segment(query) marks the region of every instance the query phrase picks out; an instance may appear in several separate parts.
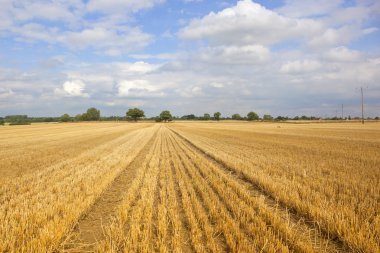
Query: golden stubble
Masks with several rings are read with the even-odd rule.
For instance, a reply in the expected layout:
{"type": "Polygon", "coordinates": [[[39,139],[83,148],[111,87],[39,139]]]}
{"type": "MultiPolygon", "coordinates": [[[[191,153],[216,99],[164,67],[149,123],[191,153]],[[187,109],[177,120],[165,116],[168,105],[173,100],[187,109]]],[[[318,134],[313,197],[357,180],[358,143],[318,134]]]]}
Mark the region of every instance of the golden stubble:
{"type": "MultiPolygon", "coordinates": [[[[50,128],[51,133],[43,136],[32,129],[14,129],[25,139],[24,143],[30,143],[36,150],[45,148],[50,155],[38,157],[33,171],[33,159],[24,159],[27,169],[22,176],[8,174],[0,190],[0,251],[18,252],[81,251],[87,250],[101,252],[379,252],[380,220],[380,169],[380,126],[377,122],[363,126],[352,123],[330,124],[229,123],[186,123],[163,124],[97,124],[81,126],[82,136],[74,123],[50,128]],[[86,241],[87,236],[82,236],[82,246],[73,244],[69,247],[64,246],[76,232],[75,227],[85,217],[93,217],[91,206],[105,199],[113,188],[120,198],[108,215],[112,218],[103,227],[103,235],[95,242],[86,241]],[[124,170],[132,170],[131,177],[124,185],[112,188],[116,179],[124,170]],[[68,150],[55,156],[60,144],[68,150]],[[45,166],[39,165],[45,161],[45,166]]],[[[29,153],[20,151],[23,141],[8,133],[7,146],[21,157],[30,157],[29,153]]],[[[19,169],[20,161],[13,166],[19,169]]]]}

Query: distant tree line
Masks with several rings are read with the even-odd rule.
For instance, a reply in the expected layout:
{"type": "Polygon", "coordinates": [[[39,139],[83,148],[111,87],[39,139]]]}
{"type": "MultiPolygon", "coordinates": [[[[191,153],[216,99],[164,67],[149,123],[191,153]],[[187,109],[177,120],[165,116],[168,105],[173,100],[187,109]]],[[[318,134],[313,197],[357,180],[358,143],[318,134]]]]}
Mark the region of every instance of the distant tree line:
{"type": "MultiPolygon", "coordinates": [[[[91,106],[85,113],[79,114],[73,117],[66,113],[59,117],[29,117],[26,115],[9,115],[4,117],[0,117],[0,125],[7,123],[10,125],[26,125],[39,122],[70,122],[93,121],[132,121],[136,122],[142,119],[149,120],[153,120],[157,122],[169,122],[173,120],[193,120],[206,121],[213,120],[217,121],[222,120],[263,121],[277,121],[300,120],[304,121],[311,120],[355,120],[359,120],[359,117],[352,118],[349,116],[346,118],[331,117],[333,118],[323,118],[311,116],[297,116],[293,117],[283,116],[278,116],[275,118],[268,114],[265,114],[261,117],[254,111],[249,112],[245,117],[237,113],[231,115],[231,117],[222,117],[221,112],[216,112],[211,115],[210,113],[204,113],[203,116],[197,116],[193,114],[185,115],[181,117],[172,116],[171,112],[167,110],[162,111],[158,116],[146,118],[145,113],[142,109],[136,108],[131,108],[126,112],[125,116],[101,116],[100,112],[101,111],[91,106]]],[[[367,118],[367,120],[380,120],[379,116],[374,118],[367,118]]]]}
{"type": "Polygon", "coordinates": [[[27,115],[7,115],[9,116],[4,116],[6,117],[2,120],[3,124],[6,122],[10,124],[8,125],[27,125],[31,124],[31,122],[28,118],[27,115]]]}

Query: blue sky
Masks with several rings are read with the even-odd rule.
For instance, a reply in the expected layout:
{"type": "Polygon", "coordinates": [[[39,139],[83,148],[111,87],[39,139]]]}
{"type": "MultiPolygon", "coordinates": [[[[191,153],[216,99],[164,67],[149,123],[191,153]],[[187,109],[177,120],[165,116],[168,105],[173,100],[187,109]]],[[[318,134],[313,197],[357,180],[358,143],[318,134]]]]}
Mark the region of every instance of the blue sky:
{"type": "Polygon", "coordinates": [[[145,110],[147,116],[154,116],[166,109],[179,116],[192,113],[199,115],[220,111],[225,117],[235,113],[245,115],[251,110],[260,114],[285,115],[311,115],[333,117],[344,103],[345,115],[360,116],[360,96],[359,87],[365,87],[366,116],[380,116],[380,2],[375,0],[346,1],[340,0],[304,1],[300,0],[264,1],[243,0],[239,1],[174,0],[71,0],[61,1],[37,0],[31,1],[1,0],[0,21],[0,116],[12,114],[27,114],[31,116],[57,116],[67,113],[74,115],[80,113],[93,106],[99,108],[103,115],[123,115],[131,107],[139,107],[145,110]]]}

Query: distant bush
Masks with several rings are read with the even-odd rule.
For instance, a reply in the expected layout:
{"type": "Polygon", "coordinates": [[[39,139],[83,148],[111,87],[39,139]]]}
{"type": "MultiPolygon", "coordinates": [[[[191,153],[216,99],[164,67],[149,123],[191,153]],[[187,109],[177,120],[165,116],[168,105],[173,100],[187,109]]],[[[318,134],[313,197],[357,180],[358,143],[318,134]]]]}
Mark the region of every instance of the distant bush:
{"type": "Polygon", "coordinates": [[[243,118],[239,115],[241,114],[235,113],[237,114],[234,114],[231,116],[233,120],[240,120],[243,118]]]}
{"type": "Polygon", "coordinates": [[[60,117],[60,121],[63,122],[67,122],[72,121],[72,120],[69,114],[64,114],[60,117]]]}
{"type": "Polygon", "coordinates": [[[270,115],[266,114],[263,116],[263,120],[268,121],[272,121],[273,119],[274,118],[270,115]]]}
{"type": "Polygon", "coordinates": [[[214,119],[218,121],[220,120],[221,113],[219,112],[215,112],[214,115],[214,119]]]}
{"type": "Polygon", "coordinates": [[[19,121],[15,122],[11,122],[9,125],[31,125],[31,123],[27,121],[19,121]]]}
{"type": "Polygon", "coordinates": [[[27,115],[9,115],[5,117],[5,121],[9,122],[10,124],[8,125],[29,125],[31,124],[29,119],[28,119],[27,115]]]}
{"type": "Polygon", "coordinates": [[[259,117],[257,113],[252,111],[247,114],[247,118],[249,121],[258,120],[259,120],[259,117]]]}

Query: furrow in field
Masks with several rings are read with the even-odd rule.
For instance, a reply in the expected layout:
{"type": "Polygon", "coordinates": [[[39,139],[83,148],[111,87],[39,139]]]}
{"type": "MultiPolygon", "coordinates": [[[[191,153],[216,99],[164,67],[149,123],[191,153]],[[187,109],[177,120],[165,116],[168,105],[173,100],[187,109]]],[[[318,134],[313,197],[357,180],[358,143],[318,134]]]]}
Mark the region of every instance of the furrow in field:
{"type": "MultiPolygon", "coordinates": [[[[169,237],[171,237],[171,225],[169,221],[168,210],[169,206],[168,205],[168,197],[166,185],[167,184],[166,180],[167,176],[164,168],[159,168],[159,174],[157,188],[155,193],[154,210],[152,219],[154,236],[155,248],[160,252],[167,252],[172,251],[171,246],[169,242],[169,237]]],[[[163,163],[166,157],[162,156],[162,161],[163,163]]]]}
{"type": "MultiPolygon", "coordinates": [[[[246,205],[248,211],[248,205],[256,205],[258,209],[256,211],[269,226],[273,226],[274,233],[281,233],[277,236],[289,245],[290,248],[297,251],[334,252],[347,251],[341,242],[333,240],[321,232],[319,227],[315,223],[306,222],[305,217],[298,214],[288,207],[283,203],[279,203],[270,195],[249,179],[238,173],[234,169],[229,167],[223,162],[212,156],[205,151],[196,146],[189,140],[178,133],[172,130],[175,135],[182,141],[181,147],[187,147],[188,151],[193,155],[192,159],[202,159],[201,157],[207,158],[209,165],[204,168],[212,168],[214,172],[208,172],[218,177],[219,175],[222,184],[226,185],[229,194],[232,198],[234,192],[239,195],[243,199],[241,205],[246,205]]],[[[200,169],[203,177],[210,177],[211,175],[200,169]]],[[[244,207],[239,210],[244,211],[244,207]]]]}
{"type": "Polygon", "coordinates": [[[179,160],[182,165],[183,170],[180,170],[186,182],[191,182],[192,191],[194,191],[196,197],[206,210],[212,223],[215,224],[216,231],[216,235],[223,236],[227,245],[223,248],[230,252],[252,252],[259,251],[258,246],[250,235],[241,229],[239,222],[226,204],[222,201],[221,196],[210,187],[207,179],[201,177],[193,161],[186,156],[179,146],[177,141],[173,139],[173,149],[176,156],[175,160],[179,160]]]}
{"type": "MultiPolygon", "coordinates": [[[[159,202],[158,206],[157,235],[156,250],[159,252],[193,252],[190,247],[191,246],[188,242],[190,237],[183,215],[184,211],[181,207],[175,186],[173,167],[171,165],[169,148],[168,147],[168,139],[166,133],[164,138],[162,148],[167,147],[161,151],[162,161],[159,168],[160,172],[160,179],[159,202]]],[[[166,128],[164,131],[167,132],[166,128]]]]}
{"type": "Polygon", "coordinates": [[[95,247],[98,252],[118,252],[122,251],[131,252],[152,252],[155,250],[154,239],[156,236],[156,232],[152,225],[156,223],[154,220],[154,205],[159,173],[158,167],[160,162],[160,154],[159,152],[162,141],[162,135],[160,129],[156,135],[154,142],[144,160],[142,165],[138,170],[138,175],[131,185],[120,204],[110,225],[104,229],[105,233],[105,239],[98,242],[95,247]]]}
{"type": "Polygon", "coordinates": [[[105,190],[88,211],[83,216],[78,222],[65,244],[66,251],[78,251],[93,250],[93,245],[98,241],[104,239],[103,228],[110,224],[111,218],[119,204],[120,204],[131,183],[135,178],[138,169],[140,169],[153,143],[154,143],[155,136],[154,134],[130,164],[125,168],[105,190]]]}
{"type": "Polygon", "coordinates": [[[118,139],[91,150],[77,157],[59,165],[55,165],[35,174],[29,174],[0,185],[0,219],[3,223],[0,227],[0,251],[17,252],[48,252],[58,249],[63,236],[68,233],[79,219],[123,169],[131,162],[153,133],[156,126],[128,133],[118,139]]]}
{"type": "Polygon", "coordinates": [[[173,154],[172,157],[172,167],[178,186],[179,194],[181,198],[181,204],[184,210],[184,215],[186,219],[186,223],[188,224],[189,236],[191,247],[195,252],[225,252],[226,245],[222,239],[218,236],[219,232],[210,219],[206,209],[199,200],[195,192],[187,178],[184,177],[182,165],[173,154]]]}
{"type": "Polygon", "coordinates": [[[168,188],[169,202],[173,207],[169,209],[169,213],[173,226],[172,238],[172,242],[173,252],[186,252],[184,253],[195,252],[190,242],[189,224],[186,218],[185,213],[181,199],[180,193],[179,186],[175,178],[175,170],[173,165],[168,158],[166,166],[168,178],[168,188]]]}
{"type": "Polygon", "coordinates": [[[89,150],[108,142],[114,140],[127,133],[137,129],[146,127],[149,125],[117,125],[115,128],[107,124],[98,124],[103,127],[95,125],[89,125],[75,124],[74,130],[70,128],[73,126],[66,126],[55,129],[48,126],[43,131],[34,129],[28,129],[23,131],[31,131],[32,134],[25,136],[18,136],[23,133],[13,129],[12,135],[5,133],[5,137],[0,133],[0,173],[2,176],[0,182],[4,182],[17,177],[24,176],[28,173],[34,173],[54,164],[66,161],[69,157],[71,159],[85,153],[89,150]],[[22,159],[19,159],[21,155],[22,159]]]}
{"type": "Polygon", "coordinates": [[[242,125],[237,129],[228,124],[231,129],[225,130],[227,124],[206,124],[198,124],[194,128],[192,124],[178,127],[172,123],[171,127],[190,140],[197,146],[232,168],[241,175],[254,182],[268,194],[289,208],[299,216],[305,217],[305,222],[314,223],[313,227],[319,227],[324,235],[344,245],[347,249],[356,252],[380,252],[379,227],[379,218],[380,203],[378,199],[380,185],[379,176],[379,143],[374,134],[366,131],[368,126],[359,128],[352,124],[339,124],[339,130],[331,132],[338,124],[321,124],[313,129],[308,126],[296,125],[290,133],[306,130],[313,136],[289,136],[290,125],[283,125],[276,130],[276,134],[266,134],[269,125],[274,129],[276,124],[265,124],[263,128],[260,124],[252,124],[242,125]],[[340,136],[346,138],[326,138],[319,126],[327,129],[326,135],[340,136]],[[314,139],[315,132],[319,137],[314,139]],[[368,142],[368,138],[374,141],[368,142]]]}
{"type": "MultiPolygon", "coordinates": [[[[220,171],[214,171],[216,170],[202,155],[196,154],[188,147],[186,143],[179,139],[177,139],[178,145],[182,152],[182,156],[193,162],[193,166],[195,170],[196,175],[200,180],[205,179],[204,183],[209,185],[211,189],[219,199],[226,207],[232,217],[238,222],[241,229],[241,233],[245,233],[253,242],[256,246],[256,251],[278,251],[285,252],[289,251],[286,245],[276,238],[272,230],[268,227],[266,222],[258,218],[261,210],[258,209],[257,204],[251,201],[247,204],[247,195],[240,196],[244,191],[239,184],[235,184],[235,189],[230,186],[235,182],[228,181],[220,171]]],[[[297,249],[298,251],[306,248],[298,245],[297,249]]]]}

